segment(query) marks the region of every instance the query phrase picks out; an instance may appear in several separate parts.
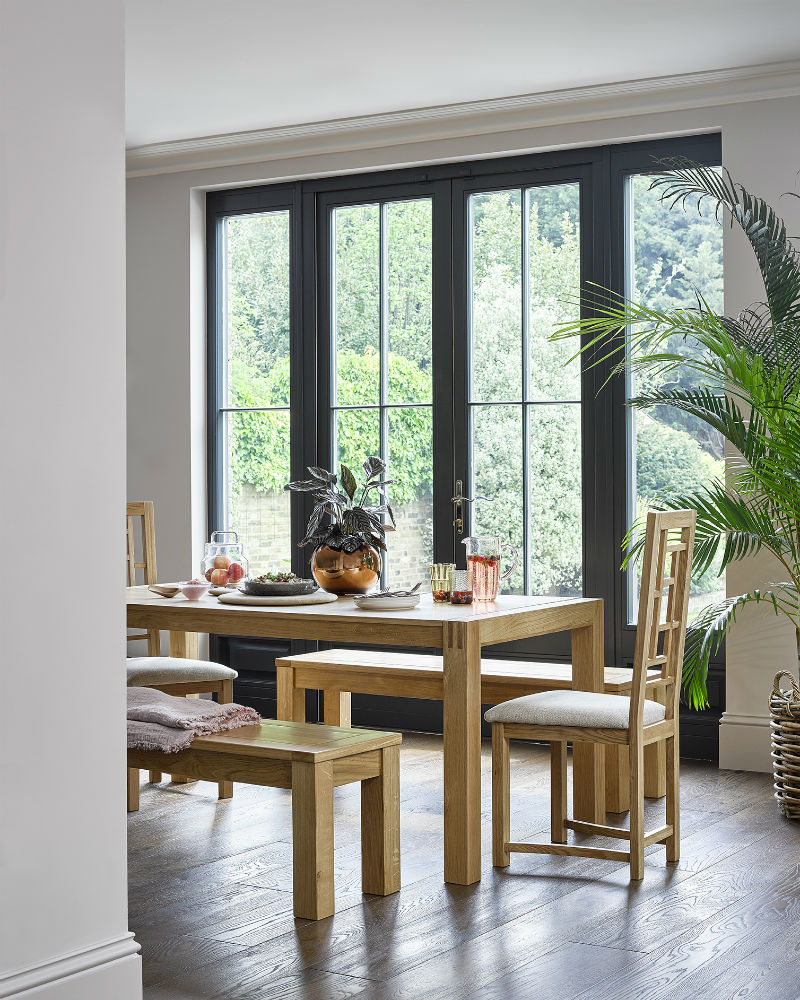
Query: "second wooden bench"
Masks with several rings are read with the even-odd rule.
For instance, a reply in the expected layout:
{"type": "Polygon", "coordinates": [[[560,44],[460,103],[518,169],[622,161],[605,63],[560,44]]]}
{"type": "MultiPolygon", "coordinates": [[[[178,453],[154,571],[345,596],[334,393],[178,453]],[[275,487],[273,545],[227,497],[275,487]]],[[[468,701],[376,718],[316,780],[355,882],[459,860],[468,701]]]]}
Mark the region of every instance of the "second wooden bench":
{"type": "MultiPolygon", "coordinates": [[[[438,700],[443,699],[443,668],[441,655],[335,648],[276,659],[277,679],[278,718],[300,721],[305,720],[305,689],[322,690],[324,699],[324,720],[326,724],[347,727],[351,721],[351,693],[438,700]]],[[[481,703],[492,705],[534,693],[572,688],[571,664],[546,663],[515,660],[481,659],[481,703]]],[[[608,810],[621,813],[628,809],[628,784],[624,761],[614,748],[607,752],[606,781],[608,810]]],[[[666,792],[666,770],[662,752],[648,748],[645,764],[645,792],[648,797],[661,798],[666,792]]],[[[604,693],[626,695],[630,693],[632,670],[606,666],[604,693]]],[[[655,680],[659,671],[650,670],[647,676],[655,680]]]]}

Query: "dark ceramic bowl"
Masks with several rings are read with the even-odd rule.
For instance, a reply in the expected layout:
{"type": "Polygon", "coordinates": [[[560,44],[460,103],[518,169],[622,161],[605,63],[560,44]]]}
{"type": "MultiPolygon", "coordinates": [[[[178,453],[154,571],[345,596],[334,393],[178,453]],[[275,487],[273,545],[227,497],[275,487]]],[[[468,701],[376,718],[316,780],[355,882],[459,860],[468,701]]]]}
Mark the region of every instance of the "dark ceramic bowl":
{"type": "Polygon", "coordinates": [[[252,596],[283,596],[304,595],[312,593],[318,589],[316,581],[312,579],[305,579],[293,582],[270,582],[264,583],[253,580],[245,579],[240,584],[238,589],[243,593],[252,596]]]}

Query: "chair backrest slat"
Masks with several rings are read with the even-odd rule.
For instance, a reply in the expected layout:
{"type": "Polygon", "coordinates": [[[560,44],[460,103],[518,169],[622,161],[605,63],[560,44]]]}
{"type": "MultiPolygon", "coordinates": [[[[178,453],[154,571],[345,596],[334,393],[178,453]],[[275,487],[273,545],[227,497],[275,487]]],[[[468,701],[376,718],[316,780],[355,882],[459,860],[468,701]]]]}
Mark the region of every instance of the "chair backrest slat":
{"type": "MultiPolygon", "coordinates": [[[[137,586],[137,569],[143,569],[143,583],[147,585],[158,583],[156,559],[154,518],[154,503],[150,501],[127,502],[126,511],[126,557],[128,586],[137,586]],[[137,522],[140,526],[141,561],[136,561],[136,530],[137,522]]],[[[144,632],[128,633],[127,641],[147,640],[148,648],[148,655],[160,655],[160,632],[156,629],[149,629],[144,632]]]]}
{"type": "Polygon", "coordinates": [[[128,581],[130,587],[137,584],[136,571],[139,567],[144,570],[143,582],[148,585],[157,583],[154,518],[154,505],[152,501],[127,502],[126,517],[127,559],[128,581]],[[140,522],[141,563],[135,560],[136,541],[136,520],[140,522]]]}
{"type": "Polygon", "coordinates": [[[667,687],[666,716],[669,720],[676,715],[680,694],[696,517],[696,510],[648,512],[642,566],[641,587],[634,659],[629,724],[631,733],[641,732],[648,670],[659,666],[662,680],[667,680],[672,687],[667,687]]]}

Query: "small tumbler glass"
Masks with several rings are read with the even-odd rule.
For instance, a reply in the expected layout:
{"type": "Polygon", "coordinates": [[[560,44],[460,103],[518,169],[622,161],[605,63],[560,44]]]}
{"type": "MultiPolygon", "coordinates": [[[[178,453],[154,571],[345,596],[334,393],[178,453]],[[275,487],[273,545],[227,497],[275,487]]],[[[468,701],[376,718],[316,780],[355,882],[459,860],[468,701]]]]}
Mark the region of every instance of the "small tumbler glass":
{"type": "Polygon", "coordinates": [[[448,563],[442,563],[440,564],[431,564],[430,569],[431,589],[434,603],[449,603],[451,590],[452,576],[456,564],[448,563]]]}
{"type": "Polygon", "coordinates": [[[466,605],[471,604],[473,600],[473,595],[471,575],[468,570],[455,570],[453,574],[450,598],[450,604],[466,605]]]}

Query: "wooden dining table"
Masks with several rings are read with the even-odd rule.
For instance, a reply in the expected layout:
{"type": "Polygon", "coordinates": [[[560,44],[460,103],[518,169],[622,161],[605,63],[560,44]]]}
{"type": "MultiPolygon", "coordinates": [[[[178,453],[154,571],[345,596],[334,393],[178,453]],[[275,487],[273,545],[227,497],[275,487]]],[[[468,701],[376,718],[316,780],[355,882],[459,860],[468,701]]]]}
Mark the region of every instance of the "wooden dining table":
{"type": "MultiPolygon", "coordinates": [[[[136,628],[152,628],[169,631],[171,656],[197,656],[197,633],[405,647],[424,647],[443,651],[444,781],[444,881],[468,886],[481,878],[481,713],[480,690],[481,651],[484,647],[562,631],[571,631],[573,688],[599,692],[603,690],[603,603],[600,599],[500,596],[494,602],[459,606],[434,603],[428,594],[414,610],[385,612],[360,610],[349,597],[327,604],[273,607],[222,604],[212,595],[197,601],[161,598],[144,587],[130,587],[127,592],[127,625],[136,628]]],[[[577,743],[573,749],[574,817],[594,823],[605,822],[604,760],[600,746],[577,743]]]]}

